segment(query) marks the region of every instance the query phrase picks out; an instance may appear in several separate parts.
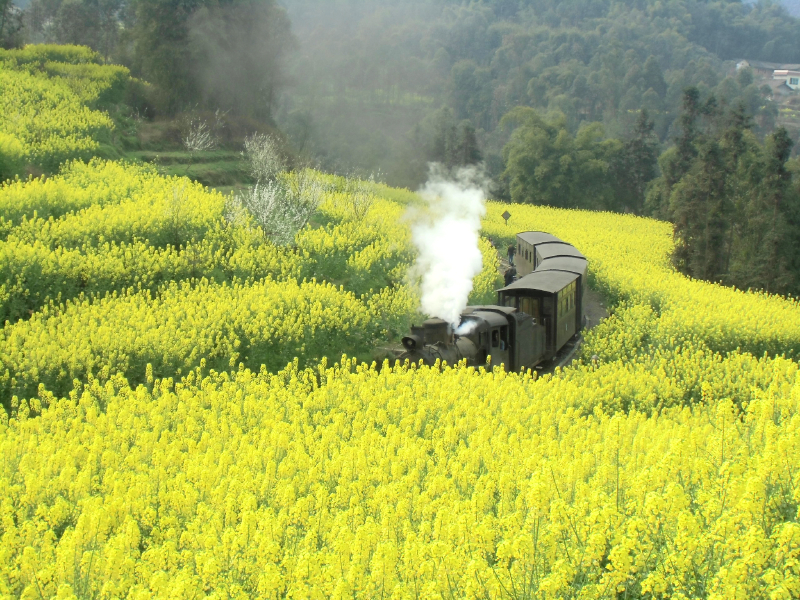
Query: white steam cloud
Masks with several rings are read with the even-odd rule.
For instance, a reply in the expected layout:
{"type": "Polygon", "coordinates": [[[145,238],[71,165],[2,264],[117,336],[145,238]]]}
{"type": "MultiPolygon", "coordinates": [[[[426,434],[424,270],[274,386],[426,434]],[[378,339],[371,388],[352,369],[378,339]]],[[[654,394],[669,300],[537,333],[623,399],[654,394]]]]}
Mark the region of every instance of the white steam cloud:
{"type": "Polygon", "coordinates": [[[412,230],[413,241],[418,250],[418,258],[414,268],[415,274],[421,277],[421,310],[427,314],[441,318],[456,327],[459,323],[461,311],[466,307],[469,295],[473,288],[473,278],[482,270],[482,256],[478,243],[482,217],[485,213],[485,191],[481,175],[475,168],[464,168],[456,172],[455,177],[447,177],[440,169],[432,165],[429,180],[419,192],[427,204],[427,210],[414,215],[412,230]]]}
{"type": "Polygon", "coordinates": [[[478,327],[478,321],[469,319],[463,322],[455,329],[454,334],[461,336],[465,336],[470,334],[478,327]]]}

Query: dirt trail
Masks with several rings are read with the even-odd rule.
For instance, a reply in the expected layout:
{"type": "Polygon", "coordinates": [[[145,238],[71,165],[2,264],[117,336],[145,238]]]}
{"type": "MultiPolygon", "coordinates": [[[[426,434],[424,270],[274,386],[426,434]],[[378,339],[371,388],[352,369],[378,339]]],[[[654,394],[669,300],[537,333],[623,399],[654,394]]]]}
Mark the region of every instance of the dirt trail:
{"type": "Polygon", "coordinates": [[[584,313],[586,316],[586,330],[590,329],[597,325],[600,321],[608,316],[608,312],[603,297],[597,292],[587,287],[583,301],[584,309],[584,313]]]}

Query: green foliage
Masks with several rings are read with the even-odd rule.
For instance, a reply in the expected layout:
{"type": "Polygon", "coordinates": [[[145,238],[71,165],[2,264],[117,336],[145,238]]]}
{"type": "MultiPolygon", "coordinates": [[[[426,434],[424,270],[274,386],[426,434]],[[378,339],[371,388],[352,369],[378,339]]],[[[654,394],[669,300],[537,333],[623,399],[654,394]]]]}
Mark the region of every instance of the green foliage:
{"type": "Polygon", "coordinates": [[[278,90],[282,84],[282,56],[291,46],[292,39],[285,14],[274,1],[252,2],[241,0],[222,2],[211,0],[135,0],[132,4],[135,9],[135,21],[132,31],[136,59],[144,78],[155,86],[154,94],[160,110],[173,114],[197,103],[267,120],[271,115],[278,90]]]}
{"type": "MultiPolygon", "coordinates": [[[[671,138],[686,86],[712,91],[730,105],[741,99],[755,118],[759,136],[772,131],[779,113],[769,93],[743,76],[733,77],[733,59],[747,58],[783,62],[800,62],[798,22],[775,4],[750,5],[734,2],[627,0],[561,2],[538,0],[523,3],[498,0],[467,4],[455,1],[322,3],[308,0],[290,0],[286,4],[303,51],[291,64],[295,86],[287,95],[286,106],[275,117],[297,147],[312,154],[326,169],[343,171],[357,166],[368,172],[381,169],[391,183],[414,187],[424,181],[427,170],[419,163],[427,148],[441,147],[441,130],[434,125],[443,104],[451,111],[454,124],[468,118],[476,130],[477,144],[492,177],[498,178],[504,169],[502,150],[508,138],[499,124],[504,115],[518,106],[534,108],[541,114],[562,112],[567,130],[574,136],[584,122],[601,122],[607,135],[623,139],[634,129],[639,112],[645,109],[653,123],[653,134],[661,141],[671,138]]],[[[625,200],[627,208],[640,211],[641,205],[625,200]]]]}
{"type": "Polygon", "coordinates": [[[617,207],[611,165],[621,157],[623,148],[619,140],[603,140],[603,126],[596,122],[582,126],[574,138],[568,130],[565,117],[559,113],[545,120],[530,108],[519,108],[505,115],[504,124],[518,124],[504,150],[506,169],[503,175],[508,178],[511,196],[513,202],[540,204],[557,207],[572,208],[578,207],[607,209],[617,207]]]}
{"type": "Polygon", "coordinates": [[[0,0],[0,49],[16,47],[21,44],[23,24],[22,11],[15,4],[14,0],[0,0]]]}
{"type": "Polygon", "coordinates": [[[639,113],[633,133],[624,143],[622,151],[614,165],[615,191],[618,206],[631,210],[639,214],[644,213],[647,188],[651,181],[655,179],[658,173],[657,168],[658,153],[660,145],[654,131],[654,124],[645,109],[639,113]]]}
{"type": "Polygon", "coordinates": [[[475,129],[471,122],[467,119],[457,123],[452,110],[448,107],[444,107],[431,117],[434,134],[424,157],[426,161],[440,163],[449,169],[478,164],[482,160],[475,129]]]}
{"type": "Polygon", "coordinates": [[[688,88],[684,95],[684,111],[680,118],[681,130],[674,147],[663,154],[660,160],[662,176],[651,185],[647,206],[655,215],[668,216],[673,220],[676,243],[673,254],[673,264],[682,272],[701,279],[720,281],[743,288],[755,288],[784,294],[800,292],[800,263],[797,251],[800,236],[797,226],[800,209],[800,190],[788,167],[793,142],[784,128],[778,128],[761,146],[752,134],[753,122],[742,104],[726,110],[719,107],[713,94],[703,101],[697,88],[688,88]]]}
{"type": "Polygon", "coordinates": [[[670,197],[670,210],[673,216],[676,236],[676,244],[672,261],[678,269],[695,277],[712,281],[720,280],[727,266],[726,246],[731,207],[729,198],[727,176],[722,151],[718,144],[712,141],[701,149],[700,154],[692,164],[689,171],[675,186],[670,197]]]}
{"type": "Polygon", "coordinates": [[[101,59],[99,54],[87,46],[77,45],[47,44],[31,44],[19,49],[0,51],[0,60],[7,61],[13,60],[19,65],[31,65],[35,67],[40,67],[46,63],[85,64],[101,64],[101,59]]]}
{"type": "Polygon", "coordinates": [[[25,163],[25,149],[22,143],[16,136],[6,133],[0,132],[0,182],[11,179],[22,171],[25,163]]]}

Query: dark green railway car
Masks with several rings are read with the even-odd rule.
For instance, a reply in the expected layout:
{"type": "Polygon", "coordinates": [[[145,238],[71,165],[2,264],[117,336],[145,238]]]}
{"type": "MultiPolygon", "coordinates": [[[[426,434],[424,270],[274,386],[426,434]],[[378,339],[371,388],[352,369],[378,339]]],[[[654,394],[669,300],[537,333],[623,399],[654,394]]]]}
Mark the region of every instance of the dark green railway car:
{"type": "Polygon", "coordinates": [[[552,358],[560,348],[580,330],[580,308],[577,301],[578,297],[579,275],[564,271],[535,271],[499,290],[499,304],[505,306],[514,308],[533,317],[535,323],[543,328],[545,339],[543,361],[552,358]]]}
{"type": "Polygon", "coordinates": [[[563,346],[566,342],[581,331],[584,323],[583,306],[587,282],[588,260],[573,246],[546,232],[530,231],[517,234],[517,271],[520,276],[516,281],[498,291],[499,304],[515,308],[532,316],[536,324],[543,327],[546,339],[543,360],[551,359],[563,346]]]}

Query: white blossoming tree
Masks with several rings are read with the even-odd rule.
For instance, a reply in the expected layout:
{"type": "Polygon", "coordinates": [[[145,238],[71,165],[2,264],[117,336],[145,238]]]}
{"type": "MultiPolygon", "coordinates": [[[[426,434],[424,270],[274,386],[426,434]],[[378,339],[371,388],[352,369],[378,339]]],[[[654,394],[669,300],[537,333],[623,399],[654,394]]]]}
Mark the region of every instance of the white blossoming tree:
{"type": "Polygon", "coordinates": [[[242,223],[249,215],[269,239],[278,244],[284,245],[292,243],[297,232],[306,225],[321,203],[326,188],[311,169],[305,168],[292,173],[283,171],[284,163],[274,138],[264,134],[257,134],[246,138],[244,154],[250,164],[250,170],[257,182],[253,187],[233,197],[226,214],[228,221],[242,223]]]}

